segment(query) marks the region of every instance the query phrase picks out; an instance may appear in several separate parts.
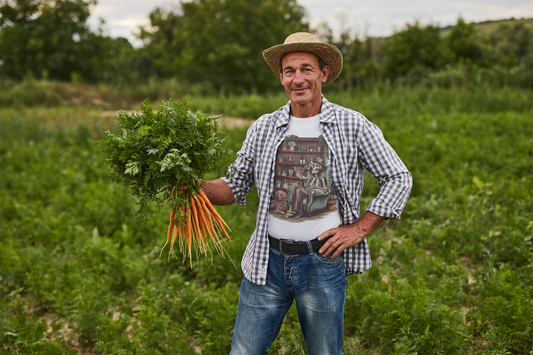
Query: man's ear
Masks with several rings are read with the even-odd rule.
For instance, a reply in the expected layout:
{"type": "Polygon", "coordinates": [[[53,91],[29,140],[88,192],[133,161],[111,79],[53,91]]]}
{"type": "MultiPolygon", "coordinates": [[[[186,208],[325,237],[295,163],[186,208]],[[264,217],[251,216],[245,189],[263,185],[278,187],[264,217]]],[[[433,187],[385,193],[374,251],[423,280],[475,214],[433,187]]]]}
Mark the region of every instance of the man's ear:
{"type": "Polygon", "coordinates": [[[322,84],[324,84],[326,82],[330,72],[330,67],[327,65],[325,65],[322,70],[323,77],[322,80],[322,84]]]}

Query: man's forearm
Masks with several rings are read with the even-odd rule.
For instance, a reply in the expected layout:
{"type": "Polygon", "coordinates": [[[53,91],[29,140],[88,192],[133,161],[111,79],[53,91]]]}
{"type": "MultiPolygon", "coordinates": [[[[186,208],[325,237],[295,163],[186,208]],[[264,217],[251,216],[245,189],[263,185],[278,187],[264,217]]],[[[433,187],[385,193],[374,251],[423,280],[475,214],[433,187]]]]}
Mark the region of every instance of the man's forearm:
{"type": "Polygon", "coordinates": [[[234,196],[232,191],[225,181],[221,179],[206,181],[202,183],[202,190],[207,196],[212,204],[217,205],[228,205],[234,203],[234,196]]]}
{"type": "Polygon", "coordinates": [[[371,233],[375,229],[384,221],[387,219],[369,211],[365,211],[356,223],[358,226],[360,231],[365,237],[371,233]]]}

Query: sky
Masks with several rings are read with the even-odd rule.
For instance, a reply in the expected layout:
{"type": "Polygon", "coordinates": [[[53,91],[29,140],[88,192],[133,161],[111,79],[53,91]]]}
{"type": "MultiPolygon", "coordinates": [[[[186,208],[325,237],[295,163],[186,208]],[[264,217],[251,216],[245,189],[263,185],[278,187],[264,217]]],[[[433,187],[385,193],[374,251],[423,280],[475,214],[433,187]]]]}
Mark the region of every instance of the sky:
{"type": "MultiPolygon", "coordinates": [[[[430,23],[442,26],[454,25],[460,15],[468,22],[477,22],[513,18],[533,18],[533,0],[449,0],[445,1],[399,0],[298,0],[298,4],[302,5],[307,10],[307,18],[312,28],[316,28],[320,23],[327,22],[336,35],[346,29],[354,35],[365,36],[388,36],[401,29],[408,23],[412,23],[417,19],[423,26],[430,23]]],[[[89,23],[96,28],[100,18],[105,21],[104,30],[113,37],[126,37],[137,46],[141,44],[136,40],[134,33],[138,32],[138,27],[149,24],[148,15],[155,7],[172,8],[179,4],[179,0],[98,0],[98,4],[94,7],[89,23]]]]}

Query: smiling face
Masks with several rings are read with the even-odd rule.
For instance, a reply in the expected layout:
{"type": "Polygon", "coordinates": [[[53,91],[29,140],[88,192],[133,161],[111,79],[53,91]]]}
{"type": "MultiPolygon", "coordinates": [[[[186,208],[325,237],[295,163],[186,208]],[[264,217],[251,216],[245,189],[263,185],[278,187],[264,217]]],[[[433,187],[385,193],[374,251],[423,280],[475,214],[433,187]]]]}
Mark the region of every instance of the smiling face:
{"type": "Polygon", "coordinates": [[[317,56],[313,54],[305,52],[291,52],[282,57],[280,79],[291,102],[291,112],[293,116],[300,117],[309,117],[317,115],[320,111],[321,104],[322,100],[321,95],[322,86],[327,79],[329,72],[329,68],[327,65],[320,69],[317,56]]]}

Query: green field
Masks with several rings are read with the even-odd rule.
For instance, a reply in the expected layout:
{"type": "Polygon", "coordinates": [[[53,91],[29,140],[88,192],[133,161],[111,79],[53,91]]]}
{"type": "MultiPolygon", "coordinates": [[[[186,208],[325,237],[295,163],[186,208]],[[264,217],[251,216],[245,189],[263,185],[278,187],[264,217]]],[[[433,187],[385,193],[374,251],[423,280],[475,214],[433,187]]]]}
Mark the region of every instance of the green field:
{"type": "MultiPolygon", "coordinates": [[[[102,137],[102,129],[114,127],[113,117],[97,108],[64,107],[0,109],[0,354],[228,354],[237,307],[238,289],[241,278],[240,259],[254,227],[257,196],[252,193],[245,208],[234,205],[217,208],[232,229],[229,253],[237,266],[218,255],[193,265],[158,255],[166,239],[169,210],[154,210],[154,217],[144,225],[136,226],[133,215],[137,207],[124,187],[108,181],[109,168],[93,142],[102,137]]],[[[329,100],[358,110],[378,125],[414,176],[413,192],[400,221],[385,223],[369,237],[374,267],[361,275],[349,276],[345,320],[345,354],[533,354],[533,95],[531,91],[486,88],[455,90],[422,87],[385,89],[327,94],[329,100]]],[[[252,95],[243,97],[189,99],[193,108],[234,117],[253,118],[286,102],[284,96],[262,97],[252,95]]],[[[305,346],[293,307],[272,350],[273,354],[305,354],[305,346]]],[[[227,147],[236,152],[245,136],[245,129],[228,130],[227,147]]],[[[362,209],[368,204],[379,188],[369,175],[363,192],[362,209]]]]}

